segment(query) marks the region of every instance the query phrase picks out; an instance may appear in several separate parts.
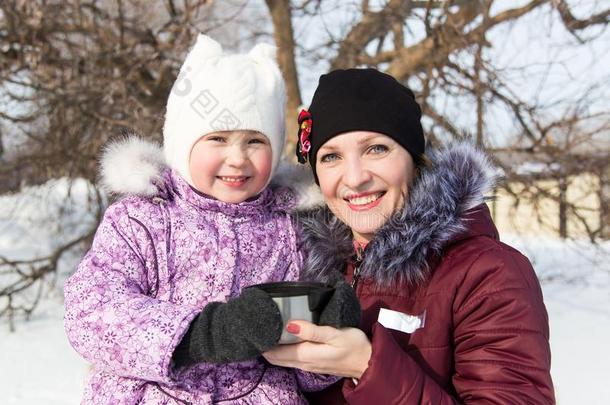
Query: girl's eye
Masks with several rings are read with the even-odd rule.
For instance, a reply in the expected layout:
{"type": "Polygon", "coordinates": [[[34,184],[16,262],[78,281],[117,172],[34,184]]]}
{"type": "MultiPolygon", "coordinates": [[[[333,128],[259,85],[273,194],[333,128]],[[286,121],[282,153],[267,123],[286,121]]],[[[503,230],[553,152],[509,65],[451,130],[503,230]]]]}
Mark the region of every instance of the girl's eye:
{"type": "Polygon", "coordinates": [[[324,154],[320,159],[320,162],[325,163],[331,162],[336,160],[338,159],[338,155],[334,153],[324,154]]]}
{"type": "Polygon", "coordinates": [[[375,154],[379,154],[387,152],[389,149],[387,146],[379,144],[375,144],[377,145],[372,145],[369,149],[369,151],[375,154]]]}
{"type": "Polygon", "coordinates": [[[265,144],[265,141],[261,139],[254,138],[254,139],[249,140],[248,143],[251,144],[265,144]]]}
{"type": "Polygon", "coordinates": [[[218,142],[223,142],[226,140],[222,137],[218,136],[213,136],[208,138],[209,141],[218,142]]]}

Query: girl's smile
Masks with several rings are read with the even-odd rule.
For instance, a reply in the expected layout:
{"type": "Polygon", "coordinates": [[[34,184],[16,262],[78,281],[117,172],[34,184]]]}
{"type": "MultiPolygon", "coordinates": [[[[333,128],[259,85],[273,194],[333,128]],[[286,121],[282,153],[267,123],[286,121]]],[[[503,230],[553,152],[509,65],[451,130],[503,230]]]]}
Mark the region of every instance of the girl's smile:
{"type": "Polygon", "coordinates": [[[226,186],[231,187],[237,188],[242,186],[251,178],[247,176],[217,176],[217,178],[221,180],[226,186]]]}

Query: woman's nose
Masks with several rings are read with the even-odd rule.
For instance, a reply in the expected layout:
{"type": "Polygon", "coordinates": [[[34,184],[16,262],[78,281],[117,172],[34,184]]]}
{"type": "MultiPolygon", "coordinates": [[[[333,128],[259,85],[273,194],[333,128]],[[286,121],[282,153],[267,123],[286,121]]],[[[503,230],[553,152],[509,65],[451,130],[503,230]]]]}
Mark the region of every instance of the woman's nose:
{"type": "Polygon", "coordinates": [[[345,185],[353,189],[356,189],[366,184],[372,179],[372,175],[370,171],[361,159],[350,159],[345,167],[345,172],[343,175],[345,185]]]}

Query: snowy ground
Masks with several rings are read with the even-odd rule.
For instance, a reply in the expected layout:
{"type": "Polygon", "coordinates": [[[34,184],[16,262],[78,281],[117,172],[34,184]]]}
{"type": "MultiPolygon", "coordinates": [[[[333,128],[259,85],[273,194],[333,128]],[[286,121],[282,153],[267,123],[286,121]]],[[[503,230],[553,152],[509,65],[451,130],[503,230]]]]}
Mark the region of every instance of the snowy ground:
{"type": "Polygon", "coordinates": [[[0,384],[3,404],[54,405],[79,404],[88,365],[69,345],[62,326],[62,316],[63,308],[58,299],[50,299],[46,308],[26,324],[17,325],[17,333],[8,333],[7,326],[0,330],[0,384]]]}
{"type": "MultiPolygon", "coordinates": [[[[598,247],[584,242],[563,242],[558,240],[512,236],[504,239],[529,257],[543,283],[543,288],[551,325],[552,369],[558,404],[608,404],[610,396],[610,284],[610,242],[598,247]]],[[[16,333],[10,333],[4,320],[0,321],[0,382],[1,402],[6,405],[19,404],[79,404],[88,365],[71,349],[63,332],[61,292],[54,292],[48,296],[29,322],[18,321],[16,333]]],[[[28,253],[44,251],[53,243],[57,243],[57,237],[51,242],[44,230],[53,228],[52,224],[34,227],[26,225],[12,213],[10,218],[0,216],[0,255],[26,257],[28,253]]],[[[72,213],[62,221],[62,234],[75,234],[86,221],[92,220],[72,213]]],[[[57,184],[55,194],[46,195],[45,206],[53,208],[55,202],[64,202],[63,185],[57,184]]],[[[77,185],[71,197],[83,203],[87,194],[86,184],[77,185]]],[[[0,197],[0,205],[7,211],[15,201],[0,197]]],[[[28,218],[43,214],[34,209],[24,212],[28,218]]],[[[68,273],[72,265],[65,262],[61,273],[68,273]]],[[[20,200],[21,213],[31,200],[20,200]]],[[[33,206],[41,206],[38,200],[33,206]]],[[[0,278],[0,289],[3,282],[0,278]]]]}

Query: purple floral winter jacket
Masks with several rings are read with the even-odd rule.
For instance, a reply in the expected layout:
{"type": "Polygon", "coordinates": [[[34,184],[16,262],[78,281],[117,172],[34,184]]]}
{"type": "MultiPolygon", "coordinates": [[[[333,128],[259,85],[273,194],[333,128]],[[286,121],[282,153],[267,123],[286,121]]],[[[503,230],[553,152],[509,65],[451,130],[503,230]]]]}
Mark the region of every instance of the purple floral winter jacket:
{"type": "Polygon", "coordinates": [[[296,404],[305,402],[299,390],[309,391],[322,389],[338,379],[269,365],[262,357],[251,361],[221,365],[204,363],[185,369],[174,370],[171,363],[172,354],[194,318],[207,303],[237,296],[245,286],[263,282],[297,279],[303,259],[296,248],[295,228],[287,211],[295,202],[295,194],[288,188],[266,189],[256,199],[239,204],[228,204],[200,195],[175,173],[167,169],[162,176],[161,192],[155,197],[132,196],[119,200],[108,208],[95,236],[92,247],[65,286],[65,328],[72,346],[94,366],[83,400],[85,404],[252,403],[296,404]]]}

